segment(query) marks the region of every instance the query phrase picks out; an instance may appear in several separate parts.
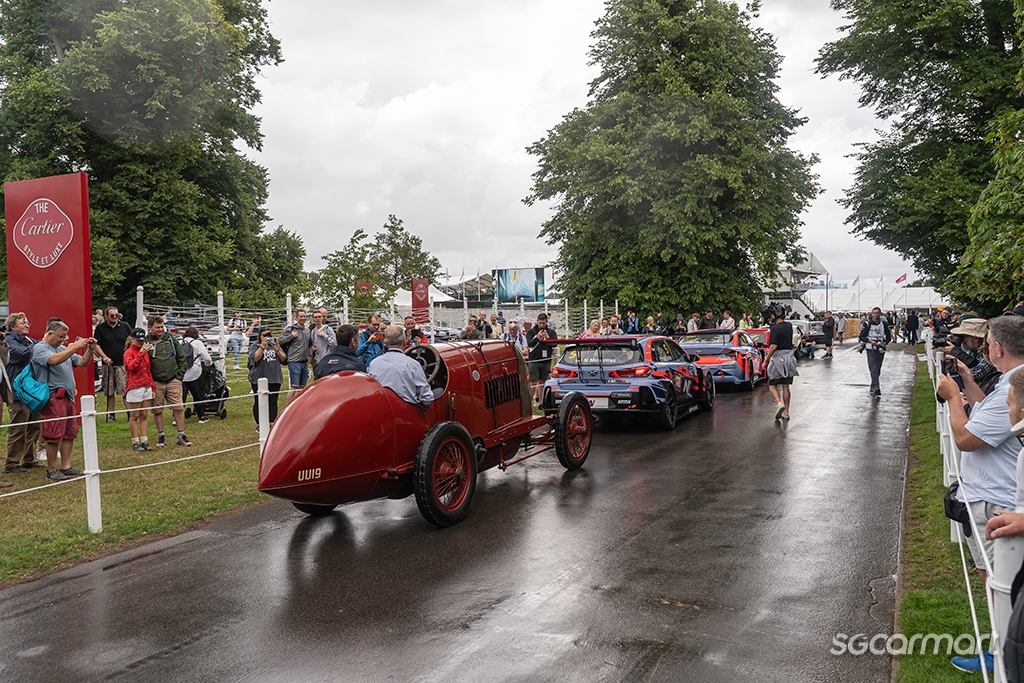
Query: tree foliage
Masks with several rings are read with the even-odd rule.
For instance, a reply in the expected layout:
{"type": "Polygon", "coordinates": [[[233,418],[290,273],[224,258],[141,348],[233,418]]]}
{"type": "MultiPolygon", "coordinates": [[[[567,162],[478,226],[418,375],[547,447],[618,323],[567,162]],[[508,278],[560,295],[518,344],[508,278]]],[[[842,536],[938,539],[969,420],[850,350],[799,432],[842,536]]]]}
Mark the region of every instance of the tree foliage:
{"type": "Polygon", "coordinates": [[[953,272],[968,242],[965,226],[973,204],[994,172],[984,136],[993,118],[1024,103],[1013,83],[1019,64],[1012,0],[832,0],[832,7],[846,16],[845,36],[821,49],[817,72],[855,81],[861,86],[860,105],[875,108],[880,116],[894,121],[879,141],[862,146],[856,157],[859,162],[854,184],[841,202],[851,212],[847,220],[853,232],[911,259],[918,271],[929,274],[932,284],[940,284],[953,272]]]}
{"type": "MultiPolygon", "coordinates": [[[[991,314],[1016,304],[1024,293],[1024,163],[1024,107],[999,116],[988,138],[994,148],[995,177],[987,185],[972,210],[968,226],[969,245],[955,274],[947,280],[946,287],[957,300],[991,314]]],[[[1017,16],[1024,34],[1024,0],[1016,0],[1017,16]]],[[[1018,76],[1018,86],[1024,93],[1024,64],[1018,76]]]]}
{"type": "Polygon", "coordinates": [[[350,298],[350,305],[355,308],[381,310],[386,307],[398,289],[411,287],[411,280],[418,277],[435,283],[441,270],[440,261],[424,250],[422,240],[408,231],[401,220],[392,214],[373,239],[362,229],[357,230],[344,248],[324,256],[327,265],[317,273],[314,297],[325,305],[341,307],[344,297],[350,298]],[[374,287],[364,291],[357,288],[360,283],[370,283],[374,287]]]}
{"type": "Polygon", "coordinates": [[[58,3],[41,0],[0,0],[0,177],[6,181],[81,171],[89,174],[94,298],[99,303],[125,303],[133,299],[136,285],[143,284],[148,298],[212,300],[219,288],[230,294],[229,305],[276,303],[289,282],[273,279],[280,273],[300,270],[302,246],[294,235],[262,232],[266,221],[267,171],[238,152],[236,142],[260,149],[259,120],[250,111],[261,97],[255,79],[263,67],[281,62],[279,42],[268,32],[266,13],[259,0],[74,0],[58,3]],[[270,269],[265,264],[274,257],[291,260],[270,269]]]}
{"type": "Polygon", "coordinates": [[[819,190],[810,169],[816,159],[803,157],[785,147],[789,136],[805,121],[777,101],[775,82],[780,60],[770,36],[750,25],[750,16],[729,2],[717,0],[609,0],[605,16],[598,21],[590,57],[601,73],[591,84],[588,107],[572,111],[542,139],[527,149],[540,160],[527,203],[555,199],[554,215],[544,224],[541,235],[560,248],[556,266],[565,297],[616,300],[641,308],[694,311],[706,306],[738,310],[760,303],[761,283],[778,272],[779,258],[798,259],[799,214],[819,190]]]}

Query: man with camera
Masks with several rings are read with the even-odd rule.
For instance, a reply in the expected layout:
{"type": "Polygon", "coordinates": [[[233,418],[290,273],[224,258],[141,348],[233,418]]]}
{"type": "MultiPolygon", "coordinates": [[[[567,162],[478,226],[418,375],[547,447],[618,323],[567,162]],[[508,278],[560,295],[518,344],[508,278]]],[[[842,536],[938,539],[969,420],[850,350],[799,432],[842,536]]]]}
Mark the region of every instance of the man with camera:
{"type": "Polygon", "coordinates": [[[61,320],[48,323],[44,338],[32,348],[31,364],[41,369],[40,374],[49,386],[50,398],[39,414],[39,419],[43,420],[41,432],[45,445],[47,461],[47,480],[58,481],[83,476],[83,471],[71,467],[70,460],[74,441],[78,433],[78,417],[75,413],[75,401],[76,384],[73,372],[75,367],[88,367],[93,361],[94,338],[79,338],[68,346],[64,346],[68,339],[68,328],[61,320]],[[58,454],[60,459],[58,468],[58,454]]]}
{"type": "Polygon", "coordinates": [[[880,373],[887,345],[892,340],[890,328],[888,322],[883,316],[879,307],[874,307],[867,319],[862,322],[859,340],[867,354],[867,359],[871,381],[870,386],[870,394],[875,399],[880,399],[880,373]]]}
{"type": "Polygon", "coordinates": [[[939,348],[945,347],[947,343],[947,339],[951,329],[955,326],[951,317],[951,310],[947,307],[940,306],[937,314],[932,320],[932,348],[939,348]]]}
{"type": "Polygon", "coordinates": [[[988,340],[991,363],[1003,373],[994,390],[986,396],[976,383],[967,367],[959,360],[955,361],[964,386],[962,399],[958,384],[951,378],[947,367],[939,379],[937,394],[949,403],[950,423],[954,442],[962,452],[960,475],[962,483],[957,498],[971,507],[977,528],[967,540],[979,569],[985,566],[981,556],[982,546],[991,561],[991,541],[984,542],[986,522],[1000,512],[1011,511],[1015,508],[1018,451],[1021,447],[1010,430],[1007,399],[1010,377],[1024,365],[1024,318],[1005,316],[988,321],[988,340]],[[972,405],[969,418],[964,405],[972,405]]]}
{"type": "Polygon", "coordinates": [[[989,325],[985,319],[971,315],[966,315],[961,318],[958,326],[950,330],[947,340],[946,353],[968,368],[973,379],[986,396],[996,387],[1001,373],[986,360],[984,352],[986,351],[985,343],[989,325]]]}
{"type": "Polygon", "coordinates": [[[385,353],[384,340],[384,335],[380,328],[380,318],[376,315],[371,314],[368,318],[368,325],[359,335],[359,341],[356,351],[356,355],[362,360],[366,367],[369,367],[372,361],[385,353]]]}
{"type": "Polygon", "coordinates": [[[536,406],[541,401],[544,382],[548,379],[551,369],[551,360],[554,349],[554,345],[541,343],[547,340],[557,338],[557,334],[554,328],[548,326],[548,315],[542,312],[537,315],[537,324],[526,333],[527,345],[529,349],[528,360],[529,372],[531,383],[531,392],[536,406]]]}

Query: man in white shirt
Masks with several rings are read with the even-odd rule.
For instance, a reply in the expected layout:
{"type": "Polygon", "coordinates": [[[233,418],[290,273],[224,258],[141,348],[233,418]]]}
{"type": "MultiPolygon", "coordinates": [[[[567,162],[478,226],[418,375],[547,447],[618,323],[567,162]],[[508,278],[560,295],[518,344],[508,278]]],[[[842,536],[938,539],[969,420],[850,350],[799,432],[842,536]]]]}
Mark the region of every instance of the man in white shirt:
{"type": "Polygon", "coordinates": [[[1004,374],[993,390],[987,397],[974,381],[969,370],[958,361],[966,402],[973,405],[969,420],[964,409],[965,401],[961,399],[959,387],[947,374],[940,375],[937,394],[949,402],[951,430],[954,441],[963,454],[961,466],[961,484],[958,499],[969,504],[978,527],[967,540],[983,579],[985,564],[981,556],[982,547],[991,560],[992,540],[986,540],[985,522],[1005,512],[1014,510],[1017,498],[1018,452],[1021,446],[1010,431],[1007,400],[1009,379],[1024,365],[1024,318],[1011,316],[990,319],[988,338],[990,362],[1004,374]]]}
{"type": "Polygon", "coordinates": [[[405,329],[400,326],[388,326],[385,331],[385,344],[388,349],[368,366],[367,373],[375,378],[384,386],[392,390],[405,402],[423,407],[427,406],[435,399],[422,367],[418,362],[403,353],[405,342],[405,329]]]}
{"type": "Polygon", "coordinates": [[[731,312],[727,310],[723,312],[723,314],[718,326],[720,330],[721,329],[731,330],[735,329],[735,320],[731,316],[731,312]]]}

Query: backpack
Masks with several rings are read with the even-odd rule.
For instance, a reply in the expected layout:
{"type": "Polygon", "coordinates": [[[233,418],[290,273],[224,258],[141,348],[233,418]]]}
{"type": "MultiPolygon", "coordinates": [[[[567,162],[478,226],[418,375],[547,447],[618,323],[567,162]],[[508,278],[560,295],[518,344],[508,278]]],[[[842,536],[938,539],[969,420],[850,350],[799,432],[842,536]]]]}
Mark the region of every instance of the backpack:
{"type": "Polygon", "coordinates": [[[196,353],[193,344],[193,340],[190,338],[187,344],[185,344],[183,350],[186,367],[186,371],[190,370],[194,365],[196,358],[196,353]]]}
{"type": "Polygon", "coordinates": [[[50,396],[50,391],[48,383],[44,384],[36,380],[32,371],[32,361],[16,377],[13,384],[13,390],[16,398],[29,409],[30,413],[37,413],[47,406],[50,396]]]}

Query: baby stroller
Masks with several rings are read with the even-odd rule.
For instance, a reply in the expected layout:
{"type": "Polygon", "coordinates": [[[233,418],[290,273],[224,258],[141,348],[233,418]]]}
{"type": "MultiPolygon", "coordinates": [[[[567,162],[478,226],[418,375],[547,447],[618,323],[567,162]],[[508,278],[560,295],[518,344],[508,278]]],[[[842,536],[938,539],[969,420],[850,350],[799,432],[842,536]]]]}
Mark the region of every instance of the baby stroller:
{"type": "MultiPolygon", "coordinates": [[[[214,364],[204,366],[198,381],[198,387],[206,402],[204,411],[207,416],[216,415],[222,420],[227,417],[226,402],[230,392],[227,386],[225,374],[214,364]]],[[[190,418],[193,412],[192,408],[187,408],[185,417],[190,418]]]]}

